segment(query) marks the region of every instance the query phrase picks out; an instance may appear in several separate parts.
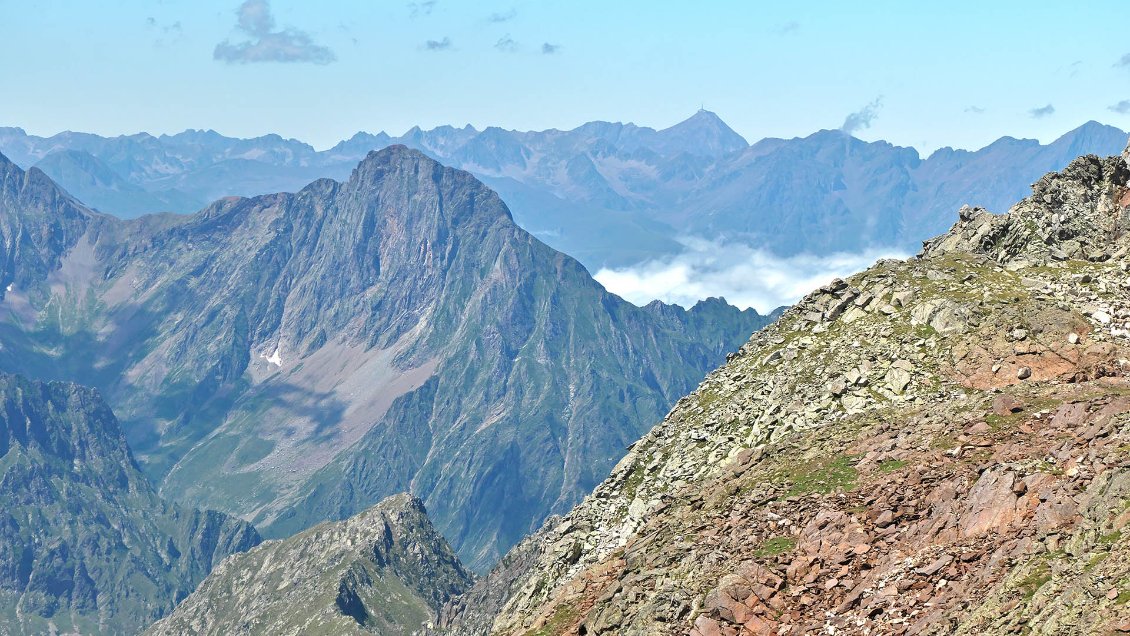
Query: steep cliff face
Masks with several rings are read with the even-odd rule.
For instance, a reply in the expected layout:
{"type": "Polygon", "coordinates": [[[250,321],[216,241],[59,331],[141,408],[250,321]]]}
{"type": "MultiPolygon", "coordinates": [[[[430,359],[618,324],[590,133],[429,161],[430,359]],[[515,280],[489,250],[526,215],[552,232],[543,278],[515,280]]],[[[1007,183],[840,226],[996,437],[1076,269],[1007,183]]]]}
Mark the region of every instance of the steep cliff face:
{"type": "Polygon", "coordinates": [[[447,606],[441,626],[448,634],[648,634],[969,633],[1109,634],[1130,631],[1130,544],[1124,537],[1130,518],[1130,403],[1124,374],[1130,346],[1128,190],[1130,171],[1123,158],[1091,156],[1039,181],[1028,198],[1000,217],[966,207],[951,232],[928,243],[922,255],[905,262],[889,261],[814,292],[753,338],[640,441],[583,503],[518,545],[468,593],[447,606]]]}
{"type": "Polygon", "coordinates": [[[39,634],[43,633],[134,634],[173,608],[225,557],[258,544],[259,535],[249,524],[220,513],[189,510],[164,503],[139,471],[115,417],[94,390],[70,384],[32,382],[17,376],[0,375],[0,623],[5,634],[39,634]]]}
{"type": "Polygon", "coordinates": [[[710,368],[770,319],[714,301],[693,309],[637,308],[604,291],[575,260],[552,250],[516,226],[498,196],[467,173],[448,168],[398,145],[369,155],[345,182],[318,180],[297,193],[221,200],[191,217],[150,217],[124,222],[84,209],[38,172],[9,167],[0,231],[14,245],[3,306],[16,319],[0,324],[0,368],[36,377],[68,379],[97,386],[113,406],[144,469],[171,499],[242,515],[277,537],[356,513],[397,492],[410,490],[426,500],[438,526],[470,565],[483,569],[549,514],[567,510],[606,475],[626,445],[643,433],[710,368]]]}
{"type": "Polygon", "coordinates": [[[380,634],[386,636],[417,634],[431,626],[440,607],[471,584],[473,578],[459,563],[447,542],[431,526],[421,501],[401,493],[345,521],[326,523],[284,540],[267,542],[222,564],[172,614],[145,632],[152,635],[227,634],[380,634]]]}

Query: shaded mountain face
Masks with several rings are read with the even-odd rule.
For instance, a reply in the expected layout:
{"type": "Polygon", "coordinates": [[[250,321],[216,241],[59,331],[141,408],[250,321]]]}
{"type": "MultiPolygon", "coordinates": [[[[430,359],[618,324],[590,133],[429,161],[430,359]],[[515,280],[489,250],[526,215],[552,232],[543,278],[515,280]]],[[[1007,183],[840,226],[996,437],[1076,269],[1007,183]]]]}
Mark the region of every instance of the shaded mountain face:
{"type": "Polygon", "coordinates": [[[71,384],[35,382],[4,373],[0,377],[0,622],[8,634],[40,634],[44,633],[135,634],[171,610],[176,602],[188,595],[216,564],[231,554],[252,548],[260,539],[251,525],[218,512],[201,512],[167,504],[159,498],[134,461],[117,420],[95,390],[71,384]]]}
{"type": "Polygon", "coordinates": [[[1003,634],[1115,634],[1130,630],[1130,468],[1126,460],[1130,423],[1126,359],[1130,350],[1130,295],[1124,282],[1130,263],[1130,149],[1121,157],[1083,157],[1036,182],[1031,196],[1001,215],[964,207],[957,224],[910,261],[887,261],[810,294],[751,340],[639,441],[596,490],[565,517],[555,517],[504,557],[492,572],[447,607],[440,625],[448,635],[611,634],[1003,634]]]}
{"type": "Polygon", "coordinates": [[[344,183],[321,179],[296,193],[223,200],[190,217],[151,217],[125,222],[84,209],[36,169],[25,173],[7,162],[0,234],[11,252],[0,278],[10,320],[0,325],[0,367],[37,377],[82,380],[104,391],[145,470],[171,499],[241,515],[276,537],[287,535],[328,519],[343,519],[395,493],[410,490],[427,502],[437,526],[472,567],[484,568],[551,513],[565,511],[605,476],[627,445],[657,422],[673,401],[769,318],[713,300],[687,310],[658,304],[641,309],[607,294],[574,259],[555,252],[516,226],[498,196],[465,172],[448,168],[400,145],[368,156],[344,183]]]}
{"type": "Polygon", "coordinates": [[[169,616],[150,628],[145,634],[177,636],[184,634],[377,634],[388,636],[419,634],[429,627],[445,602],[471,585],[472,579],[441,535],[431,526],[421,500],[400,493],[347,520],[319,525],[282,541],[270,541],[224,562],[169,616]]]}
{"type": "Polygon", "coordinates": [[[204,206],[204,201],[175,190],[165,190],[150,192],[124,179],[103,162],[86,151],[74,150],[58,150],[34,164],[57,183],[65,183],[69,193],[95,208],[125,218],[132,218],[150,213],[189,210],[196,210],[204,206]]]}
{"type": "Polygon", "coordinates": [[[300,142],[269,136],[244,141],[198,130],[159,138],[141,134],[110,139],[71,132],[40,139],[13,128],[0,129],[0,150],[28,166],[63,148],[90,153],[125,181],[150,193],[127,211],[115,189],[89,188],[85,171],[48,170],[65,188],[106,212],[128,216],[138,209],[195,212],[192,200],[297,190],[320,176],[345,180],[365,153],[399,142],[476,175],[501,195],[519,224],[552,246],[581,260],[590,270],[631,265],[682,251],[678,238],[689,235],[745,242],[781,256],[886,248],[914,252],[922,241],[946,229],[956,208],[967,203],[1001,211],[1026,194],[1028,186],[1047,171],[1060,169],[1079,154],[1114,154],[1121,149],[1127,133],[1091,121],[1048,145],[1005,137],[976,152],[943,148],[923,160],[914,149],[855,139],[838,131],[821,131],[802,139],[764,139],[751,146],[713,113],[704,110],[664,131],[622,123],[590,122],[575,129],[528,132],[444,126],[426,132],[416,127],[399,137],[361,133],[321,153],[300,142]],[[188,197],[176,208],[177,197],[188,197]]]}

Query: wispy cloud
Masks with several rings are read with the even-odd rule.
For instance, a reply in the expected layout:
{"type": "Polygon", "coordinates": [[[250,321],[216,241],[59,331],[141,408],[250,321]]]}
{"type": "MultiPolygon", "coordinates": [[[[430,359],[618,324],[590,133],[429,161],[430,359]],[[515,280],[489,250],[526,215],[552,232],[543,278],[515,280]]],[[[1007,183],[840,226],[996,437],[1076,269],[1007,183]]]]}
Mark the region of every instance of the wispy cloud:
{"type": "Polygon", "coordinates": [[[977,114],[982,114],[986,112],[986,109],[982,107],[974,105],[972,105],[964,109],[964,112],[968,113],[977,114]]]}
{"type": "Polygon", "coordinates": [[[516,52],[518,49],[518,45],[516,41],[512,39],[510,35],[506,34],[495,43],[494,47],[499,50],[505,52],[516,52]]]}
{"type": "Polygon", "coordinates": [[[420,2],[410,2],[408,5],[410,17],[414,18],[431,14],[437,4],[437,0],[427,0],[420,2]]]}
{"type": "Polygon", "coordinates": [[[517,16],[517,11],[514,7],[504,12],[496,12],[487,17],[488,22],[495,23],[502,23],[507,22],[513,19],[517,16]]]}
{"type": "Polygon", "coordinates": [[[628,268],[600,269],[594,277],[610,291],[640,306],[656,299],[689,307],[699,300],[714,296],[723,296],[731,303],[742,308],[753,307],[763,314],[781,305],[793,304],[809,292],[837,277],[844,277],[864,269],[880,258],[905,258],[905,254],[893,249],[877,249],[855,254],[845,253],[780,257],[762,249],[743,244],[708,240],[701,238],[683,238],[684,251],[676,256],[649,261],[628,268]]]}
{"type": "Polygon", "coordinates": [[[1130,100],[1122,100],[1108,107],[1108,110],[1120,114],[1126,114],[1130,113],[1130,100]]]}
{"type": "Polygon", "coordinates": [[[427,40],[424,45],[424,48],[429,51],[441,51],[450,49],[452,46],[452,42],[449,37],[445,37],[440,40],[427,40]]]}
{"type": "Polygon", "coordinates": [[[558,44],[552,44],[547,42],[542,44],[541,51],[543,54],[550,55],[558,53],[562,47],[558,44]]]}
{"type": "Polygon", "coordinates": [[[177,42],[183,37],[183,28],[181,22],[177,21],[167,24],[161,24],[155,17],[147,17],[146,22],[147,28],[158,36],[154,43],[158,47],[177,42]]]}
{"type": "Polygon", "coordinates": [[[858,131],[869,128],[874,120],[878,117],[878,111],[881,107],[882,103],[881,95],[858,111],[848,114],[841,126],[842,131],[849,134],[853,134],[858,131]]]}
{"type": "Polygon", "coordinates": [[[1125,53],[1114,65],[1115,67],[1126,68],[1130,69],[1130,53],[1125,53]]]}
{"type": "Polygon", "coordinates": [[[223,41],[216,45],[213,54],[213,59],[231,64],[267,62],[328,64],[336,60],[335,54],[327,47],[316,44],[307,32],[293,28],[276,31],[274,18],[267,0],[245,0],[237,10],[237,28],[250,38],[242,42],[223,41]]]}
{"type": "Polygon", "coordinates": [[[779,35],[787,35],[794,34],[800,31],[801,26],[799,22],[795,21],[790,21],[779,26],[775,31],[779,35]]]}
{"type": "Polygon", "coordinates": [[[1040,119],[1053,115],[1056,111],[1055,107],[1051,103],[1041,107],[1031,109],[1027,112],[1031,118],[1040,119]]]}

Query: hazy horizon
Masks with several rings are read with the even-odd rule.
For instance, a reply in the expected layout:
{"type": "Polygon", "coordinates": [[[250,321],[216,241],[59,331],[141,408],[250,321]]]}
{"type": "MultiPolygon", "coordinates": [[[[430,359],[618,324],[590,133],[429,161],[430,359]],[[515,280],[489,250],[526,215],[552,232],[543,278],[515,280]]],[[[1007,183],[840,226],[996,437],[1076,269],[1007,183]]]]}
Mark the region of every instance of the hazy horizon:
{"type": "Polygon", "coordinates": [[[72,129],[110,136],[143,130],[154,134],[209,128],[237,138],[276,133],[325,148],[357,131],[393,131],[449,125],[499,126],[519,130],[568,129],[589,121],[630,121],[657,129],[672,125],[702,106],[717,113],[746,139],[802,136],[815,130],[843,128],[866,140],[880,139],[929,152],[939,147],[978,148],[1003,135],[1046,141],[1090,119],[1130,127],[1130,60],[1111,14],[1121,7],[1113,2],[1092,3],[1065,14],[1050,7],[1014,2],[933,7],[886,3],[860,8],[821,3],[800,7],[721,2],[687,11],[682,5],[504,2],[475,6],[436,0],[422,2],[340,3],[328,8],[284,0],[210,0],[202,4],[173,0],[159,4],[129,2],[108,6],[52,2],[28,13],[11,11],[0,29],[0,53],[20,61],[5,77],[21,89],[8,94],[0,120],[41,136],[72,129]],[[1014,16],[1024,15],[1025,28],[1015,29],[1014,16]],[[336,116],[323,116],[330,104],[336,116]]]}

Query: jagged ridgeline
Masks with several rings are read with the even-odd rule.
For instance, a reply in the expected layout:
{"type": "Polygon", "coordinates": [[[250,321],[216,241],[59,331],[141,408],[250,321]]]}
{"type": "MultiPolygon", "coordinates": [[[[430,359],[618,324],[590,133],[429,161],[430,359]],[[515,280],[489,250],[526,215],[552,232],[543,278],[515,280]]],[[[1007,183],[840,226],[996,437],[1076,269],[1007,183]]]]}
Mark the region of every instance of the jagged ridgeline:
{"type": "Polygon", "coordinates": [[[714,300],[686,310],[657,303],[639,309],[604,291],[575,260],[552,250],[517,227],[499,197],[467,173],[445,167],[417,152],[398,145],[369,155],[345,182],[318,180],[297,193],[224,199],[191,216],[151,216],[127,222],[88,210],[35,168],[25,171],[0,157],[0,232],[6,252],[0,267],[0,368],[37,378],[66,379],[97,387],[114,409],[145,472],[171,500],[243,516],[272,536],[286,536],[328,519],[343,519],[395,493],[411,490],[425,501],[437,527],[469,566],[483,570],[551,513],[566,511],[605,477],[626,446],[656,423],[676,399],[770,319],[714,300]]]}
{"type": "Polygon", "coordinates": [[[185,634],[341,635],[352,634],[418,634],[434,626],[435,615],[446,601],[469,587],[473,578],[461,565],[445,540],[432,528],[421,501],[404,493],[388,498],[369,510],[342,522],[325,523],[281,541],[269,541],[220,565],[197,591],[177,607],[176,611],[146,632],[151,636],[179,636],[185,634]]]}
{"type": "Polygon", "coordinates": [[[42,383],[0,373],[0,634],[137,634],[188,595],[216,564],[230,554],[252,548],[260,537],[249,524],[220,513],[191,510],[163,502],[138,469],[116,419],[95,390],[67,383],[42,383]]]}
{"type": "Polygon", "coordinates": [[[360,133],[323,152],[297,140],[268,135],[252,139],[227,138],[213,131],[190,131],[157,137],[141,134],[107,138],[69,131],[46,138],[0,126],[0,150],[21,166],[38,166],[76,197],[101,211],[127,217],[146,211],[193,212],[217,197],[298,190],[320,176],[344,180],[369,151],[400,143],[422,151],[445,164],[470,171],[501,195],[521,226],[596,271],[603,267],[623,267],[682,252],[681,236],[721,237],[767,247],[777,255],[859,252],[879,246],[911,253],[923,239],[946,230],[953,210],[971,200],[999,213],[1026,194],[1028,185],[1048,170],[1058,170],[1080,154],[1114,154],[1124,146],[1126,132],[1090,121],[1047,145],[1006,136],[975,152],[942,147],[925,158],[915,150],[881,141],[864,142],[838,130],[823,130],[803,138],[759,140],[751,145],[715,114],[704,110],[663,131],[614,122],[588,122],[570,130],[523,131],[442,126],[427,131],[416,127],[398,137],[360,133]]]}
{"type": "Polygon", "coordinates": [[[690,634],[697,636],[764,634],[1113,634],[1130,632],[1130,385],[1124,377],[1130,357],[1130,171],[1124,158],[1086,156],[1036,182],[1031,196],[1000,217],[966,207],[954,228],[908,262],[888,261],[812,293],[742,347],[739,355],[714,372],[636,445],[586,501],[513,548],[492,572],[445,609],[443,630],[455,635],[690,634]]]}

